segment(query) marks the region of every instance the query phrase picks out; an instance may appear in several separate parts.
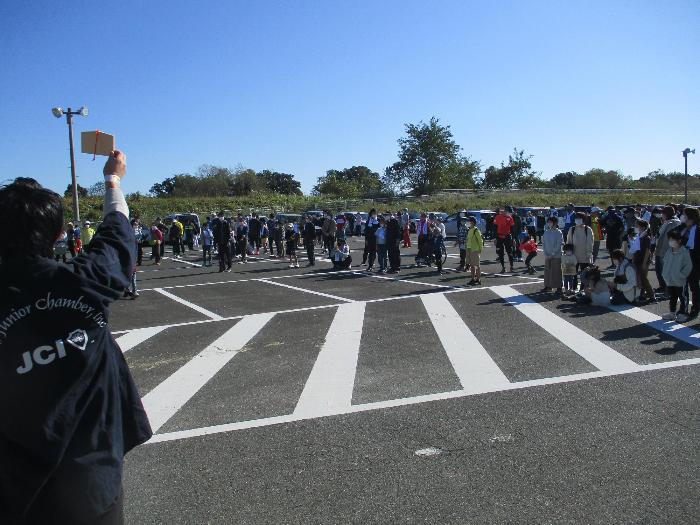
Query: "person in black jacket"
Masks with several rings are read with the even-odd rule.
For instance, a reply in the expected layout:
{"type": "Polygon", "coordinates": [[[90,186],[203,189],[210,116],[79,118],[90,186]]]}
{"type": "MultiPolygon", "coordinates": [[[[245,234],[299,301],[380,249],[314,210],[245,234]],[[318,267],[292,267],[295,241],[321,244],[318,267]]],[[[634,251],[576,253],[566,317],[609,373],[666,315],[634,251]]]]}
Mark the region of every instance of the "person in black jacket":
{"type": "Polygon", "coordinates": [[[229,222],[225,220],[223,211],[219,211],[216,218],[213,222],[213,228],[214,242],[218,250],[219,268],[219,272],[230,272],[232,263],[231,260],[230,241],[231,235],[231,228],[229,222]]]}
{"type": "Polygon", "coordinates": [[[305,218],[302,233],[303,242],[307,252],[308,261],[309,266],[314,266],[315,264],[314,250],[316,234],[315,226],[311,215],[306,215],[305,218]]]}
{"type": "MultiPolygon", "coordinates": [[[[687,280],[687,291],[685,292],[686,298],[689,294],[692,301],[692,306],[689,313],[689,317],[697,317],[700,312],[700,235],[698,235],[700,220],[700,212],[695,208],[686,206],[681,217],[681,222],[685,226],[682,231],[682,236],[684,245],[690,252],[692,264],[692,270],[687,280]]],[[[687,300],[685,304],[690,304],[687,300]]]]}
{"type": "Polygon", "coordinates": [[[377,245],[376,232],[379,226],[376,209],[372,208],[369,213],[367,221],[365,225],[364,236],[365,234],[365,247],[363,255],[363,264],[367,261],[367,271],[372,271],[377,253],[377,245]]]}
{"type": "Polygon", "coordinates": [[[32,179],[18,179],[0,190],[0,220],[12,225],[0,247],[0,455],[0,524],[65,524],[122,523],[123,517],[122,468],[125,454],[151,437],[152,431],[123,354],[113,338],[108,325],[110,303],[120,298],[129,284],[136,260],[135,236],[128,219],[129,210],[119,185],[126,172],[126,156],[115,150],[104,165],[106,191],[103,220],[92,241],[89,253],[78,255],[67,264],[59,264],[51,258],[54,241],[61,231],[63,216],[61,198],[32,179]]]}
{"type": "Polygon", "coordinates": [[[400,249],[399,244],[402,238],[402,234],[401,227],[395,215],[391,214],[387,224],[386,241],[388,251],[389,265],[390,267],[387,273],[394,274],[398,274],[400,270],[400,249]]]}

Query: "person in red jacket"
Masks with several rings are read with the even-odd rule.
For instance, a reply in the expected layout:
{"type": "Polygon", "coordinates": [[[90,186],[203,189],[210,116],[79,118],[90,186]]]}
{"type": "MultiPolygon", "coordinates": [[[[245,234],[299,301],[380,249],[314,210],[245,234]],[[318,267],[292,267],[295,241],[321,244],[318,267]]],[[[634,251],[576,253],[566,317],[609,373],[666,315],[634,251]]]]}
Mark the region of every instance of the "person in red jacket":
{"type": "Polygon", "coordinates": [[[527,254],[525,261],[528,273],[532,274],[536,272],[535,271],[531,263],[532,260],[536,255],[538,251],[536,240],[531,235],[526,242],[521,243],[519,247],[521,251],[527,254]]]}
{"type": "Polygon", "coordinates": [[[494,220],[494,224],[496,228],[496,248],[498,259],[501,265],[501,272],[505,272],[504,250],[507,254],[510,266],[509,271],[513,273],[513,257],[514,245],[512,233],[512,229],[514,224],[514,220],[510,213],[505,210],[501,210],[497,208],[494,220]]]}
{"type": "Polygon", "coordinates": [[[155,259],[155,265],[160,265],[161,261],[161,246],[164,240],[164,236],[162,231],[158,227],[157,223],[155,221],[151,228],[152,248],[152,258],[155,259]]]}

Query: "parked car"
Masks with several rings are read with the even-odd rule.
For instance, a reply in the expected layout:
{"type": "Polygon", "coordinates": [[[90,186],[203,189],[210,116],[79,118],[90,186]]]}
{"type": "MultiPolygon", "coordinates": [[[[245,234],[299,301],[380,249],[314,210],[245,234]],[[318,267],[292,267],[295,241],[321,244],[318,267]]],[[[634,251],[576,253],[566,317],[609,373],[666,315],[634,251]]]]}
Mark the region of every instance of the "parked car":
{"type": "MultiPolygon", "coordinates": [[[[163,222],[169,229],[175,219],[176,219],[184,225],[189,222],[195,224],[200,232],[201,230],[201,224],[200,219],[198,215],[193,213],[178,213],[174,214],[171,214],[163,218],[163,222]]],[[[170,244],[169,235],[165,234],[164,237],[164,244],[170,244]]]]}
{"type": "Polygon", "coordinates": [[[275,218],[283,224],[290,223],[300,223],[302,220],[302,214],[284,213],[277,213],[275,218]]]}

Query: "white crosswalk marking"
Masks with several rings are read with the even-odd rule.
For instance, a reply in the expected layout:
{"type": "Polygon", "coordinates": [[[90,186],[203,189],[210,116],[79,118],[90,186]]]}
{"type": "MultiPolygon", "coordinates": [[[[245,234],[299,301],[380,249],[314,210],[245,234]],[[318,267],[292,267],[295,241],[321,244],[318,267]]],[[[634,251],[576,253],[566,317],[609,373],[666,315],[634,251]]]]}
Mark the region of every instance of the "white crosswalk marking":
{"type": "Polygon", "coordinates": [[[339,306],[327,333],[325,341],[293,413],[298,416],[327,415],[346,411],[351,405],[356,370],[364,319],[365,302],[354,302],[339,306]]]}
{"type": "Polygon", "coordinates": [[[613,306],[609,308],[638,322],[646,325],[660,332],[668,335],[695,347],[700,348],[700,333],[682,324],[671,321],[666,321],[657,315],[640,308],[627,305],[613,306]]]}
{"type": "Polygon", "coordinates": [[[542,306],[510,286],[505,285],[491,288],[494,292],[526,316],[589,362],[601,371],[614,372],[636,371],[640,368],[636,363],[615,351],[611,348],[569,322],[550,312],[542,306]]]}
{"type": "Polygon", "coordinates": [[[430,319],[450,361],[465,391],[479,391],[494,387],[507,385],[509,381],[462,319],[444,294],[431,294],[420,297],[423,303],[430,319]]]}
{"type": "Polygon", "coordinates": [[[161,288],[154,288],[153,290],[179,303],[207,316],[208,317],[215,320],[219,320],[224,319],[217,314],[175,295],[161,288]]]}
{"type": "Polygon", "coordinates": [[[128,351],[139,344],[165,330],[166,326],[159,326],[157,327],[151,327],[135,329],[130,331],[116,339],[116,341],[123,353],[128,351]]]}
{"type": "Polygon", "coordinates": [[[154,432],[161,427],[193,396],[242,349],[268,322],[275,315],[266,313],[247,316],[242,319],[224,334],[146,395],[142,400],[154,432]]]}

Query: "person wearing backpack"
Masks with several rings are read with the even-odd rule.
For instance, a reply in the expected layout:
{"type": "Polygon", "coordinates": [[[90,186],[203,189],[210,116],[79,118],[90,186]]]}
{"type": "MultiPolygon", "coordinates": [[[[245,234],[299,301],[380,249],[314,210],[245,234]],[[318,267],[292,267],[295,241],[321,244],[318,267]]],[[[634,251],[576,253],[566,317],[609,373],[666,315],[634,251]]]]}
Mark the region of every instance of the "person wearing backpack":
{"type": "Polygon", "coordinates": [[[570,228],[566,237],[566,243],[573,245],[573,252],[577,260],[576,269],[576,275],[574,279],[574,292],[578,286],[579,278],[579,274],[589,266],[592,262],[592,256],[594,240],[592,229],[588,226],[584,224],[585,214],[577,211],[574,218],[574,226],[570,228]]]}

